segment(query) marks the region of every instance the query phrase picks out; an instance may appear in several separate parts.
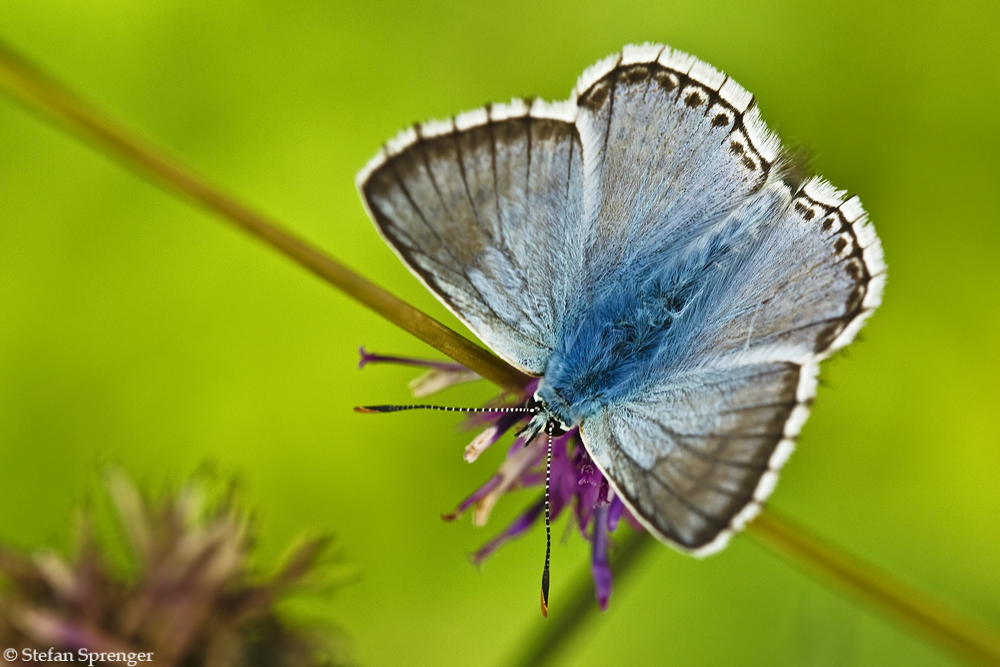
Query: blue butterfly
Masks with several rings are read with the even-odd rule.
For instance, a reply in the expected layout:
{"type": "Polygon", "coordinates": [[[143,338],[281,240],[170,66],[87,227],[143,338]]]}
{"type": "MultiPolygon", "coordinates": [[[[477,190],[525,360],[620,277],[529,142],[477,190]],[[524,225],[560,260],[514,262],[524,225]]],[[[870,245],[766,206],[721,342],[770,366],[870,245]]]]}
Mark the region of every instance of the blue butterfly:
{"type": "Polygon", "coordinates": [[[687,54],[659,45],[630,46],[584,71],[568,101],[516,100],[412,127],[389,141],[356,178],[362,198],[380,233],[416,276],[494,352],[527,374],[541,377],[529,434],[550,426],[578,427],[589,454],[636,517],[660,540],[696,556],[715,552],[760,511],[796,441],[815,395],[819,362],[850,341],[880,302],[886,274],[880,243],[860,203],[816,176],[794,185],[778,139],[764,126],[752,96],[725,74],[687,54]]]}

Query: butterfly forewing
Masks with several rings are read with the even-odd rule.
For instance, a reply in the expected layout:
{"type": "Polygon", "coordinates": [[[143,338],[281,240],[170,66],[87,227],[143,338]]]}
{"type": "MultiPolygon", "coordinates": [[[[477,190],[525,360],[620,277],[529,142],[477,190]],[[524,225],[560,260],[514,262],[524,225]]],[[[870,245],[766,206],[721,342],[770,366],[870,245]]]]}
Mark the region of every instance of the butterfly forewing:
{"type": "MultiPolygon", "coordinates": [[[[584,146],[587,214],[596,221],[594,267],[622,266],[631,271],[639,256],[647,262],[664,256],[690,243],[767,182],[775,159],[770,135],[756,132],[752,141],[744,118],[756,113],[747,96],[719,92],[726,76],[700,77],[706,84],[691,75],[693,59],[666,48],[627,49],[616,58],[591,69],[582,78],[576,100],[580,110],[577,120],[584,146]],[[754,142],[770,151],[763,155],[754,142]]],[[[603,276],[602,270],[594,270],[592,276],[603,276]]]]}
{"type": "Polygon", "coordinates": [[[533,374],[543,373],[562,315],[570,310],[574,284],[578,284],[587,234],[582,231],[582,153],[575,125],[552,115],[547,105],[537,105],[531,113],[523,102],[506,107],[494,107],[460,116],[447,125],[419,126],[388,145],[359,178],[359,187],[379,229],[412,270],[490,347],[508,361],[533,374]]]}

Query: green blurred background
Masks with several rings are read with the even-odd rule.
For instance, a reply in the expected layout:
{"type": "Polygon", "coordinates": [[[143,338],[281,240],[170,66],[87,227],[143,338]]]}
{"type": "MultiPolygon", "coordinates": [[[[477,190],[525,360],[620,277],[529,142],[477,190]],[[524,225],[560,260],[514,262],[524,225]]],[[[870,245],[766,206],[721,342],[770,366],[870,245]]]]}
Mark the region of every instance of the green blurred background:
{"type": "MultiPolygon", "coordinates": [[[[884,304],[848,354],[826,363],[816,408],[772,501],[774,507],[1000,629],[1000,272],[996,266],[1000,240],[1000,5],[991,0],[948,3],[794,2],[651,2],[622,5],[595,2],[411,3],[149,0],[3,0],[0,34],[115,116],[376,281],[452,325],[459,326],[383,246],[357,200],[353,175],[401,126],[525,94],[563,100],[585,67],[629,42],[660,41],[684,49],[727,71],[757,96],[765,118],[784,140],[810,149],[818,172],[861,196],[882,238],[891,271],[884,304]]],[[[536,530],[474,570],[464,556],[500,529],[534,494],[506,499],[485,530],[438,518],[487,477],[504,456],[500,445],[471,466],[460,457],[469,437],[449,414],[367,417],[350,412],[355,404],[408,401],[409,369],[356,366],[358,345],[389,354],[438,355],[274,253],[134,176],[3,99],[0,104],[0,540],[27,547],[68,547],[71,510],[106,460],[118,461],[147,488],[182,478],[206,459],[242,476],[263,521],[262,561],[273,562],[291,537],[307,527],[335,532],[363,577],[322,610],[353,637],[356,658],[365,665],[500,665],[537,626],[543,532],[536,530]]],[[[722,554],[699,562],[658,546],[611,598],[611,610],[586,627],[563,664],[945,665],[950,659],[812,581],[747,539],[738,539],[722,554]]],[[[587,544],[574,535],[553,554],[555,610],[587,566],[587,544]]],[[[492,394],[484,382],[437,397],[442,403],[475,404],[492,394]]]]}

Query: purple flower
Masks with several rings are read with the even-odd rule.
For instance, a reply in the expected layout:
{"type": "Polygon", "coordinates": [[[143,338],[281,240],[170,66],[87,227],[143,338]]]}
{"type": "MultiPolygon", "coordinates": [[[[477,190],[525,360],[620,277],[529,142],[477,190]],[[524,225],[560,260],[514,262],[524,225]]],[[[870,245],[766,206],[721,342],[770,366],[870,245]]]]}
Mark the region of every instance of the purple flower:
{"type": "MultiPolygon", "coordinates": [[[[623,516],[636,529],[642,528],[611,487],[584,447],[578,429],[574,427],[563,435],[553,438],[550,483],[550,512],[553,521],[565,510],[572,512],[571,518],[584,538],[592,543],[591,567],[600,610],[606,610],[611,591],[612,577],[608,559],[611,536],[623,516]]],[[[520,436],[513,442],[502,465],[483,485],[458,504],[455,510],[441,515],[447,522],[457,519],[471,508],[473,525],[480,526],[486,523],[494,506],[508,492],[527,487],[544,486],[545,438],[540,436],[526,446],[520,436]]],[[[511,412],[481,412],[470,414],[465,426],[482,429],[465,449],[464,458],[471,463],[484,451],[512,429],[526,424],[531,414],[511,412]]],[[[403,364],[428,368],[430,373],[437,373],[432,390],[427,390],[430,383],[416,381],[410,385],[416,395],[424,396],[454,384],[479,377],[459,364],[369,354],[361,347],[361,365],[378,362],[403,364]]],[[[506,542],[520,536],[543,517],[544,498],[540,496],[502,531],[469,557],[477,566],[506,542]]],[[[538,380],[533,380],[517,394],[504,395],[484,406],[488,408],[525,407],[537,388],[538,380]]]]}
{"type": "Polygon", "coordinates": [[[414,396],[421,397],[429,395],[455,384],[481,379],[478,374],[457,363],[451,362],[439,362],[400,357],[384,356],[368,353],[364,347],[360,347],[359,370],[369,363],[393,363],[428,368],[427,372],[410,382],[409,386],[414,396]]]}

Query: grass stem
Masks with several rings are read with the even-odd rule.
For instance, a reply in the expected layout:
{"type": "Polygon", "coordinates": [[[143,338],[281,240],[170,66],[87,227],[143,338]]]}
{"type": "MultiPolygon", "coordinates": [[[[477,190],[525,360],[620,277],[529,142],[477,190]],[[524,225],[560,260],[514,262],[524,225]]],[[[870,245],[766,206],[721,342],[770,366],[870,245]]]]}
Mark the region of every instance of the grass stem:
{"type": "Polygon", "coordinates": [[[82,136],[111,156],[162,188],[190,199],[273,248],[404,330],[502,387],[517,391],[525,382],[525,376],[480,346],[476,345],[429,316],[363,277],[209,182],[146,141],[111,120],[27,61],[0,40],[0,86],[16,100],[47,118],[60,128],[82,136]]]}

